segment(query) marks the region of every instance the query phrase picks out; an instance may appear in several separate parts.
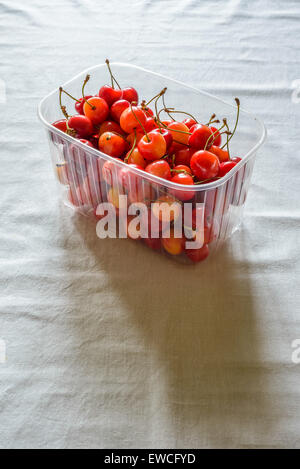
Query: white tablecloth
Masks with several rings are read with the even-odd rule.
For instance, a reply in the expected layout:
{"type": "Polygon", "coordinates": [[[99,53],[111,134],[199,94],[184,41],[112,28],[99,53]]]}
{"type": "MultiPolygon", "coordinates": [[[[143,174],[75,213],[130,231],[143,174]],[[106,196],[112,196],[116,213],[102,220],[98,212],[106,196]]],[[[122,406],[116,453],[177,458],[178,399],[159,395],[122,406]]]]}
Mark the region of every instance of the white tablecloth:
{"type": "Polygon", "coordinates": [[[300,292],[299,200],[300,172],[299,141],[300,107],[294,81],[300,78],[300,3],[296,0],[167,1],[97,2],[90,0],[41,2],[36,0],[2,0],[0,7],[1,150],[0,243],[0,338],[6,347],[6,363],[0,363],[0,446],[4,448],[68,448],[72,447],[129,448],[300,447],[300,365],[292,361],[293,341],[300,338],[300,292]],[[227,100],[238,95],[244,106],[261,117],[268,128],[268,139],[257,160],[243,226],[214,258],[196,267],[181,266],[127,240],[98,240],[92,223],[60,205],[50,164],[45,134],[36,116],[37,103],[46,93],[87,67],[106,59],[134,63],[207,90],[227,100]],[[2,92],[6,85],[6,103],[2,92]]]}

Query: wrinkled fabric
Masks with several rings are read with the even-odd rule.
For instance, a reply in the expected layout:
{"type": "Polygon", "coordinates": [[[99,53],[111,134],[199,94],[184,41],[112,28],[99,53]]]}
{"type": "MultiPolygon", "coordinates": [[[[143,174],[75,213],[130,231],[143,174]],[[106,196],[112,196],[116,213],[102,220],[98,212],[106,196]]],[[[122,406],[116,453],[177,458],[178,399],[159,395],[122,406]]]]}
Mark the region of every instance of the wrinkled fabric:
{"type": "Polygon", "coordinates": [[[300,365],[292,361],[292,343],[300,337],[300,296],[299,289],[300,257],[300,215],[299,198],[300,176],[299,136],[300,106],[296,80],[300,78],[300,3],[296,0],[169,1],[148,0],[99,2],[88,0],[42,2],[2,0],[0,4],[0,77],[1,83],[0,116],[1,185],[0,198],[0,337],[6,346],[6,363],[0,363],[0,448],[217,448],[300,447],[300,365]],[[93,223],[61,205],[52,171],[45,133],[36,115],[37,103],[46,94],[87,67],[104,61],[107,56],[112,60],[133,63],[180,80],[229,100],[238,95],[244,107],[258,115],[266,124],[269,139],[259,152],[244,215],[243,225],[214,257],[195,267],[178,264],[128,240],[98,240],[93,223]]]}

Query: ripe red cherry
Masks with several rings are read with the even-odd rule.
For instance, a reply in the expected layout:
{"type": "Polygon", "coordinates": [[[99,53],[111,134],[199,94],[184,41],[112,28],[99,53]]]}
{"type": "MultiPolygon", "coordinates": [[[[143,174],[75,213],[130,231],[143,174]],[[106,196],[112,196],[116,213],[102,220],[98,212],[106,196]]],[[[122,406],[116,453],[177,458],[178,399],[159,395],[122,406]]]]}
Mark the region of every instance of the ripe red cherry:
{"type": "Polygon", "coordinates": [[[112,88],[112,87],[108,85],[103,85],[100,89],[98,94],[100,98],[104,99],[110,108],[115,101],[116,101],[122,98],[122,90],[112,88]]]}
{"type": "Polygon", "coordinates": [[[63,120],[59,120],[52,123],[52,127],[53,126],[58,129],[62,131],[62,132],[66,132],[67,128],[66,119],[61,119],[63,120]]]}
{"type": "Polygon", "coordinates": [[[237,163],[241,161],[242,159],[239,157],[234,157],[230,159],[232,160],[230,161],[233,161],[237,163]]]}
{"type": "Polygon", "coordinates": [[[174,166],[173,171],[172,169],[173,173],[179,172],[178,171],[182,172],[186,172],[191,175],[192,175],[192,172],[189,166],[181,164],[174,166]]]}
{"type": "Polygon", "coordinates": [[[140,130],[134,131],[129,134],[126,138],[127,141],[131,147],[135,144],[139,144],[138,143],[144,136],[145,135],[141,128],[140,130]]]}
{"type": "Polygon", "coordinates": [[[100,136],[99,141],[99,150],[106,154],[107,154],[114,157],[118,157],[122,156],[126,149],[126,143],[124,139],[118,135],[112,132],[105,132],[100,136]]]}
{"type": "Polygon", "coordinates": [[[170,131],[172,135],[174,148],[182,148],[183,146],[188,144],[189,136],[189,129],[184,123],[180,122],[172,121],[172,122],[168,124],[168,128],[170,131]]]}
{"type": "Polygon", "coordinates": [[[139,175],[136,174],[128,169],[128,167],[138,169],[143,171],[142,167],[136,164],[129,164],[119,172],[119,179],[120,183],[126,191],[133,191],[135,194],[139,189],[139,185],[140,179],[139,175]]]}
{"type": "Polygon", "coordinates": [[[218,147],[221,145],[222,138],[220,133],[217,128],[213,127],[210,127],[214,135],[211,140],[213,144],[214,145],[218,147]]]}
{"type": "Polygon", "coordinates": [[[166,144],[166,149],[167,151],[170,147],[173,141],[173,138],[171,132],[167,129],[163,127],[159,128],[157,128],[152,131],[160,134],[164,137],[166,144]]]}
{"type": "Polygon", "coordinates": [[[182,121],[189,129],[192,129],[190,128],[198,123],[192,118],[187,118],[182,121]]]}
{"type": "Polygon", "coordinates": [[[164,138],[160,133],[154,132],[150,132],[140,140],[138,144],[138,149],[141,154],[146,160],[151,161],[157,160],[164,156],[166,152],[166,142],[164,138]]]}
{"type": "Polygon", "coordinates": [[[79,114],[84,115],[83,107],[84,105],[85,100],[87,100],[93,96],[91,95],[87,95],[89,96],[85,96],[83,100],[83,98],[80,98],[79,102],[76,101],[75,106],[75,108],[78,113],[79,114]]]}
{"type": "MultiPolygon", "coordinates": [[[[211,129],[207,126],[200,124],[196,124],[191,130],[193,134],[189,136],[188,143],[191,147],[196,149],[199,150],[203,150],[205,147],[208,139],[212,134],[213,133],[211,129]]],[[[211,138],[206,148],[209,149],[212,144],[212,138],[211,138]]]]}
{"type": "Polygon", "coordinates": [[[89,117],[92,122],[94,125],[98,125],[105,121],[107,118],[109,113],[109,109],[108,105],[105,100],[99,97],[93,97],[89,99],[84,104],[83,109],[85,116],[89,117]]]}
{"type": "Polygon", "coordinates": [[[94,129],[93,125],[91,121],[87,116],[81,115],[74,115],[68,119],[68,124],[70,128],[75,130],[81,138],[82,137],[87,137],[91,135],[94,131],[94,129]]]}
{"type": "Polygon", "coordinates": [[[152,117],[147,117],[145,125],[145,129],[148,133],[149,132],[157,128],[158,127],[155,121],[152,117]]]}
{"type": "Polygon", "coordinates": [[[128,88],[123,88],[122,93],[122,99],[129,101],[130,103],[135,102],[137,105],[138,101],[138,94],[136,90],[132,87],[126,87],[128,88]]]}
{"type": "MultiPolygon", "coordinates": [[[[105,182],[109,185],[117,184],[117,174],[115,168],[116,165],[114,161],[106,161],[101,169],[101,165],[102,165],[101,159],[98,159],[98,163],[99,173],[102,173],[103,178],[105,182]]],[[[115,158],[115,160],[119,161],[123,161],[119,158],[115,158]]]]}
{"type": "Polygon", "coordinates": [[[99,136],[100,136],[105,132],[113,132],[122,135],[124,134],[123,130],[121,128],[116,122],[112,121],[104,121],[101,125],[99,131],[99,136]]]}
{"type": "Polygon", "coordinates": [[[237,162],[230,160],[232,161],[227,161],[220,163],[219,174],[220,177],[222,177],[226,174],[237,165],[237,162]]]}
{"type": "Polygon", "coordinates": [[[153,175],[169,180],[171,177],[171,169],[168,163],[164,160],[158,160],[151,163],[147,166],[146,165],[145,171],[153,175]]]}
{"type": "Polygon", "coordinates": [[[209,253],[209,249],[208,245],[205,245],[198,249],[185,249],[186,254],[190,260],[196,263],[202,261],[208,257],[209,253]]]}
{"type": "MultiPolygon", "coordinates": [[[[172,175],[171,182],[184,185],[194,185],[193,177],[185,172],[176,173],[172,172],[172,175]]],[[[185,201],[189,200],[193,198],[195,194],[195,191],[189,191],[173,190],[172,188],[172,195],[178,199],[184,201],[185,201]]]]}
{"type": "Polygon", "coordinates": [[[123,130],[127,133],[129,134],[130,133],[135,129],[142,131],[143,130],[139,122],[140,121],[143,126],[145,125],[146,121],[146,116],[142,109],[138,107],[134,106],[131,107],[133,108],[130,107],[124,110],[120,118],[120,125],[123,130]]]}
{"type": "Polygon", "coordinates": [[[180,164],[189,166],[190,165],[190,161],[192,156],[195,151],[194,149],[186,148],[187,147],[180,149],[175,152],[175,164],[178,165],[180,164]]]}
{"type": "Polygon", "coordinates": [[[123,99],[119,99],[119,100],[114,102],[111,107],[110,112],[111,117],[117,122],[118,122],[119,124],[121,115],[125,109],[127,109],[130,105],[129,101],[123,99]]]}
{"type": "Polygon", "coordinates": [[[161,239],[159,238],[155,238],[147,237],[149,238],[144,238],[143,240],[147,246],[154,250],[159,250],[161,247],[161,239]]]}
{"type": "Polygon", "coordinates": [[[200,180],[204,180],[213,178],[217,176],[219,172],[219,167],[220,165],[217,156],[212,153],[208,151],[201,150],[194,153],[192,157],[190,162],[190,166],[194,175],[200,180]]]}

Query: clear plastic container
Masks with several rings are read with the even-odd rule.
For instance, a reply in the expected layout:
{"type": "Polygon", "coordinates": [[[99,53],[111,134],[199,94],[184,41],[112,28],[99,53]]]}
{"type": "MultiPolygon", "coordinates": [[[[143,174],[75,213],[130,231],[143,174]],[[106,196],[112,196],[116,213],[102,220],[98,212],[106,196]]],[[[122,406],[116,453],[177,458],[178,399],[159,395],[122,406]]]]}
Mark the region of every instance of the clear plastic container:
{"type": "MultiPolygon", "coordinates": [[[[93,215],[99,203],[111,200],[113,194],[127,194],[130,202],[138,201],[149,204],[158,197],[172,194],[191,193],[191,199],[187,202],[204,204],[207,222],[205,239],[208,244],[210,254],[239,227],[250,183],[257,150],[265,140],[266,132],[262,121],[248,112],[241,110],[239,124],[235,135],[231,142],[231,155],[243,158],[226,176],[213,182],[194,186],[182,186],[135,169],[97,150],[87,146],[70,136],[53,127],[51,123],[63,117],[59,108],[59,93],[58,88],[39,102],[38,114],[47,131],[52,161],[64,202],[84,215],[93,215]],[[125,166],[130,176],[125,185],[121,173],[125,166]]],[[[140,98],[148,100],[162,89],[167,86],[166,104],[177,109],[186,110],[197,117],[200,122],[207,122],[214,112],[218,118],[226,117],[231,128],[235,121],[236,107],[209,94],[166,77],[129,64],[111,63],[114,72],[122,86],[133,86],[138,90],[140,98]]],[[[86,94],[96,94],[102,85],[109,82],[108,72],[105,64],[95,66],[84,71],[66,83],[62,85],[71,95],[80,96],[82,83],[88,73],[91,77],[85,89],[86,94]]],[[[71,114],[74,107],[74,101],[64,95],[64,102],[71,114]]],[[[166,252],[161,243],[153,243],[141,240],[151,247],[166,252]]],[[[183,254],[171,256],[179,260],[188,260],[187,256],[183,254]]]]}

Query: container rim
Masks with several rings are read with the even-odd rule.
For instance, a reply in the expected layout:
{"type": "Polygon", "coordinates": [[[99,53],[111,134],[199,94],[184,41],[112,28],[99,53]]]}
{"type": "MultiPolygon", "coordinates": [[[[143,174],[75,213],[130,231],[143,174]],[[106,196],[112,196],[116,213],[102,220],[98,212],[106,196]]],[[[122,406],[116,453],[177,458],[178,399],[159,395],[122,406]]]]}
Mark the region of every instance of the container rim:
{"type": "MultiPolygon", "coordinates": [[[[236,172],[254,155],[259,147],[263,144],[266,139],[267,133],[265,125],[261,119],[245,109],[240,108],[240,112],[247,115],[258,122],[262,132],[261,136],[255,144],[244,156],[240,162],[222,178],[216,181],[195,185],[183,185],[166,180],[154,175],[149,174],[144,171],[131,167],[122,161],[119,161],[97,149],[88,146],[51,125],[44,117],[42,113],[42,107],[45,101],[57,92],[58,87],[41,99],[38,106],[38,116],[41,122],[52,132],[76,146],[83,149],[88,153],[98,158],[101,156],[108,161],[112,161],[121,167],[125,167],[130,171],[142,175],[145,179],[162,184],[166,187],[179,190],[200,192],[204,190],[213,189],[219,187],[224,184],[233,177],[236,172]]],[[[212,94],[192,86],[158,73],[151,71],[139,66],[121,62],[112,62],[109,64],[135,69],[159,77],[191,90],[199,94],[205,95],[226,105],[234,108],[234,105],[212,94]]],[[[82,71],[61,85],[65,87],[82,75],[87,74],[100,67],[107,67],[102,63],[88,68],[82,71]]]]}

